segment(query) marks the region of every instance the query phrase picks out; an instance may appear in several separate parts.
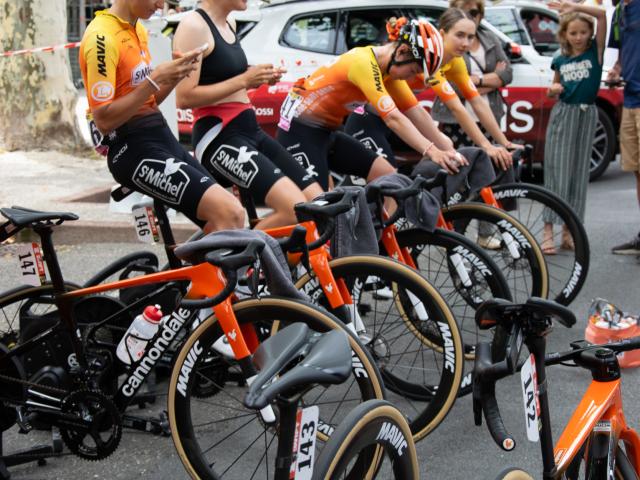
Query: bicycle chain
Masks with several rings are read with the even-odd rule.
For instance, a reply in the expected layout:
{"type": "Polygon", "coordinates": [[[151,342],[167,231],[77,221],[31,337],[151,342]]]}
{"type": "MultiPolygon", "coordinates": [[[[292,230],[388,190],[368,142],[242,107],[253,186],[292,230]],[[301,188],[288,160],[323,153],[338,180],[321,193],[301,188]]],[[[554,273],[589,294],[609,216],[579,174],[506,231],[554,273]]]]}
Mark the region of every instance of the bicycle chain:
{"type": "Polygon", "coordinates": [[[32,387],[36,387],[40,389],[47,390],[54,393],[60,393],[66,395],[70,393],[69,391],[51,386],[45,385],[40,384],[26,380],[8,376],[0,374],[0,380],[3,380],[24,385],[32,387]]]}

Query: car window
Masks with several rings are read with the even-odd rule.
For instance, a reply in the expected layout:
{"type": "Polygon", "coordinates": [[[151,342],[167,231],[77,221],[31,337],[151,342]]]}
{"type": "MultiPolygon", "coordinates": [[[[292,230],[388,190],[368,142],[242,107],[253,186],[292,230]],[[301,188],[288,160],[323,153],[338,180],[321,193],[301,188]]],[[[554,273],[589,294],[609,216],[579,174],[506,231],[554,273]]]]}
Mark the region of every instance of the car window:
{"type": "Polygon", "coordinates": [[[400,17],[403,13],[398,9],[368,9],[366,10],[353,10],[348,12],[348,16],[346,37],[348,49],[356,47],[371,45],[379,45],[387,42],[386,21],[392,17],[400,17]]]}
{"type": "Polygon", "coordinates": [[[288,23],[280,41],[290,47],[324,53],[333,53],[335,44],[337,12],[317,12],[296,17],[288,23]]]}
{"type": "Polygon", "coordinates": [[[521,12],[522,19],[530,35],[536,50],[543,55],[553,55],[555,51],[560,47],[556,37],[559,26],[558,20],[555,18],[542,12],[522,9],[521,12]]]}
{"type": "Polygon", "coordinates": [[[407,11],[407,15],[411,18],[422,19],[426,20],[436,25],[438,24],[438,20],[440,16],[444,11],[443,9],[425,8],[412,8],[407,11]]]}
{"type": "Polygon", "coordinates": [[[485,12],[485,19],[495,27],[506,35],[515,42],[521,45],[531,45],[525,31],[521,27],[520,23],[517,18],[514,10],[510,8],[488,8],[485,12]]]}

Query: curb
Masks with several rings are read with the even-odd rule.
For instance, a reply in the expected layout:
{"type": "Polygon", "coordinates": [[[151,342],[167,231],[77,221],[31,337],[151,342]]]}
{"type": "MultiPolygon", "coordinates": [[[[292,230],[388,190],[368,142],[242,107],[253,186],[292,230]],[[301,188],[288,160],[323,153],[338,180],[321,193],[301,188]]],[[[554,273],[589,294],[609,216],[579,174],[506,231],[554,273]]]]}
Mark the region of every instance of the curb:
{"type": "MultiPolygon", "coordinates": [[[[132,224],[128,222],[107,222],[85,221],[77,221],[73,222],[67,222],[59,227],[55,227],[53,239],[55,245],[69,244],[92,243],[133,243],[138,241],[132,224]]],[[[190,224],[172,223],[171,227],[177,242],[182,242],[188,239],[190,235],[195,232],[197,226],[190,224]]]]}

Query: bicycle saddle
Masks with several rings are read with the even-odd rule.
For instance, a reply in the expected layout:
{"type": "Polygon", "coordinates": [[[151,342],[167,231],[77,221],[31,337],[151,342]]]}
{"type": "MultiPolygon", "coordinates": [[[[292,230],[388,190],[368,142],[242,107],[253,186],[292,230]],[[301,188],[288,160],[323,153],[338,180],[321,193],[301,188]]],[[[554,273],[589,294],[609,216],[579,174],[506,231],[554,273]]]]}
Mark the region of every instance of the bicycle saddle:
{"type": "Polygon", "coordinates": [[[19,227],[23,227],[45,221],[51,222],[55,225],[59,225],[66,220],[76,220],[80,217],[72,213],[68,212],[48,212],[38,211],[17,206],[13,206],[10,208],[4,208],[0,209],[1,214],[15,225],[19,227]]]}
{"type": "Polygon", "coordinates": [[[497,325],[501,325],[509,330],[511,325],[517,322],[521,322],[529,318],[551,317],[570,329],[576,322],[575,316],[571,310],[555,302],[536,297],[532,297],[522,304],[517,304],[501,299],[491,299],[487,300],[480,305],[476,312],[475,319],[478,327],[485,330],[497,325]]]}
{"type": "Polygon", "coordinates": [[[296,323],[287,327],[268,339],[259,346],[253,357],[254,363],[260,371],[249,388],[244,400],[245,406],[252,409],[262,409],[282,393],[299,391],[316,384],[338,384],[344,382],[351,373],[351,350],[345,331],[333,330],[323,334],[312,331],[305,324],[296,323]],[[303,357],[297,365],[274,379],[285,367],[298,357],[303,357]]]}

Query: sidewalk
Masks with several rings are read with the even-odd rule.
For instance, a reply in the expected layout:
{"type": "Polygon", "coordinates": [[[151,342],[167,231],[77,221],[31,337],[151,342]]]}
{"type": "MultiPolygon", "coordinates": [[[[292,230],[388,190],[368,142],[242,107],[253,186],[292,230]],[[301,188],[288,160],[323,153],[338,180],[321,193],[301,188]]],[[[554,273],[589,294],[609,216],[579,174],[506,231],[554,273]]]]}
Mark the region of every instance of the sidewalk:
{"type": "MultiPolygon", "coordinates": [[[[0,207],[7,207],[15,205],[38,210],[73,212],[80,217],[78,221],[67,222],[56,230],[55,240],[57,244],[96,242],[137,242],[131,213],[116,213],[114,209],[124,209],[117,204],[109,205],[111,187],[116,184],[108,171],[105,158],[81,158],[57,152],[0,152],[0,169],[1,173],[0,207]]],[[[196,227],[180,213],[170,219],[177,241],[185,240],[196,227]]]]}

